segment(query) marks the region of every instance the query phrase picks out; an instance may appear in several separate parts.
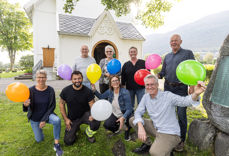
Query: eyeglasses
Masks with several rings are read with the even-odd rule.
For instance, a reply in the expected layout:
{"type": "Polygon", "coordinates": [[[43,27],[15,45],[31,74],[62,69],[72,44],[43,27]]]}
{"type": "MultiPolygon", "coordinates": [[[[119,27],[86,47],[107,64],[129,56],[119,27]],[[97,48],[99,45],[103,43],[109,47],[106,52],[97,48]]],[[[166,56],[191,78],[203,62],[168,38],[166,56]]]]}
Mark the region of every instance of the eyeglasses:
{"type": "Polygon", "coordinates": [[[114,83],[119,82],[119,80],[113,80],[110,82],[114,83]]]}
{"type": "Polygon", "coordinates": [[[37,77],[37,79],[46,79],[48,77],[37,77]]]}
{"type": "Polygon", "coordinates": [[[104,51],[107,53],[112,53],[114,51],[104,51]]]}
{"type": "Polygon", "coordinates": [[[145,84],[145,87],[148,87],[146,88],[150,87],[154,87],[158,84],[156,83],[152,83],[150,84],[145,84]]]}

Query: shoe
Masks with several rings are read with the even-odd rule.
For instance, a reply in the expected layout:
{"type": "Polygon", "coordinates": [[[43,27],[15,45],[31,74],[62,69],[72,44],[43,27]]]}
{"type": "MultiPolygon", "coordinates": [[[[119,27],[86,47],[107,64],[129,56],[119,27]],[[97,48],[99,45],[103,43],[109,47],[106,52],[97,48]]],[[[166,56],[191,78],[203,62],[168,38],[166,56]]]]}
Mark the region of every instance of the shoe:
{"type": "Polygon", "coordinates": [[[146,145],[148,144],[143,143],[141,146],[133,150],[132,152],[139,154],[141,154],[148,153],[150,149],[151,145],[146,145]]]}
{"type": "Polygon", "coordinates": [[[130,141],[131,139],[130,135],[129,134],[129,130],[125,131],[124,135],[124,139],[127,141],[130,141]]]}
{"type": "Polygon", "coordinates": [[[90,143],[94,143],[96,141],[93,135],[97,132],[96,131],[91,130],[89,126],[88,126],[85,131],[86,137],[87,135],[87,139],[90,143]]]}
{"type": "Polygon", "coordinates": [[[92,143],[96,142],[96,140],[94,136],[90,137],[87,138],[90,143],[92,143]]]}
{"type": "Polygon", "coordinates": [[[184,142],[182,141],[173,149],[178,152],[182,152],[184,149],[184,142]]]}
{"type": "Polygon", "coordinates": [[[56,156],[62,156],[63,152],[60,146],[60,144],[54,144],[54,151],[56,151],[56,156]]]}

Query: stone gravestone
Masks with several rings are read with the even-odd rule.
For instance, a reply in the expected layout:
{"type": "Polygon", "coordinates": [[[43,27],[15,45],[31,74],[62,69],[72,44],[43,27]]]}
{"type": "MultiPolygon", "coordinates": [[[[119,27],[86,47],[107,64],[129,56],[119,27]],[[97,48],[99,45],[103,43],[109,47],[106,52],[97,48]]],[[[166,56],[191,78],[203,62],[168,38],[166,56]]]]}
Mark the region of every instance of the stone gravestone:
{"type": "Polygon", "coordinates": [[[228,35],[223,44],[220,50],[220,55],[216,63],[215,69],[212,74],[210,81],[204,95],[203,100],[203,105],[206,110],[207,113],[209,118],[214,126],[218,128],[220,130],[229,135],[229,35],[228,35]]]}
{"type": "MultiPolygon", "coordinates": [[[[210,80],[204,95],[203,98],[203,105],[206,110],[211,125],[212,125],[217,129],[217,134],[212,134],[211,133],[211,137],[214,135],[214,139],[213,140],[215,155],[218,156],[229,156],[229,35],[228,35],[225,40],[221,48],[220,49],[220,55],[216,63],[215,68],[213,72],[210,80]]],[[[205,123],[198,122],[197,126],[192,126],[192,127],[189,131],[190,138],[191,137],[199,137],[192,133],[193,129],[195,129],[195,131],[201,131],[200,127],[207,127],[205,126],[200,126],[200,124],[207,124],[205,123]]],[[[201,147],[197,144],[194,143],[196,142],[200,143],[196,140],[189,140],[192,142],[196,145],[201,149],[201,147]]],[[[206,133],[208,133],[210,129],[206,128],[206,133]]]]}

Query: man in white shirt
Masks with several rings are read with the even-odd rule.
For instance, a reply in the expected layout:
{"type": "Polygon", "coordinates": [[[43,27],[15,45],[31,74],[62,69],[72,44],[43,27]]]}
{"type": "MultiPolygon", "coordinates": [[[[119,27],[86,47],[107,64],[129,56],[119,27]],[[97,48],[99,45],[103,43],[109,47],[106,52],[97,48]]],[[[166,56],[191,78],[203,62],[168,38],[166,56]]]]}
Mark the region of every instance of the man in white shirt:
{"type": "Polygon", "coordinates": [[[133,152],[140,154],[143,153],[148,152],[152,155],[159,156],[169,156],[171,151],[179,144],[180,140],[180,129],[176,115],[176,106],[186,107],[187,106],[195,106],[199,105],[199,95],[204,91],[206,87],[203,82],[198,82],[198,84],[195,88],[193,94],[183,97],[172,93],[168,91],[163,92],[163,91],[158,90],[158,86],[159,86],[157,78],[153,75],[150,74],[145,77],[144,81],[145,83],[146,93],[143,97],[135,112],[135,116],[130,119],[130,124],[138,133],[138,138],[143,142],[142,146],[133,150],[133,152]],[[147,119],[141,118],[147,109],[147,111],[151,119],[147,119]],[[150,135],[156,137],[152,145],[150,138],[146,135],[150,135]]]}
{"type": "Polygon", "coordinates": [[[84,80],[83,81],[83,85],[84,85],[90,89],[91,89],[91,85],[89,80],[88,79],[86,75],[86,71],[88,66],[94,63],[96,63],[94,58],[93,58],[88,55],[89,51],[88,47],[87,45],[83,45],[81,48],[81,56],[76,58],[75,60],[75,64],[74,64],[72,69],[74,70],[72,71],[80,71],[83,75],[84,80]]]}

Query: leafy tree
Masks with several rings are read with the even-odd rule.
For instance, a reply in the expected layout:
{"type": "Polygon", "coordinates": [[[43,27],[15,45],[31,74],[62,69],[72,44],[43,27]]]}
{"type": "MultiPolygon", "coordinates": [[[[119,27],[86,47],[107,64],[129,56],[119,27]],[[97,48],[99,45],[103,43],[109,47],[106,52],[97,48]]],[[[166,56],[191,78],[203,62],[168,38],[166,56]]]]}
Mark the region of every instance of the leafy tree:
{"type": "Polygon", "coordinates": [[[202,62],[201,57],[199,52],[195,52],[194,54],[195,60],[198,60],[196,61],[201,62],[201,60],[202,62]]]}
{"type": "Polygon", "coordinates": [[[29,20],[25,15],[24,11],[20,10],[19,4],[11,4],[9,3],[5,0],[0,0],[0,47],[8,52],[10,60],[10,70],[12,70],[14,65],[16,52],[20,51],[29,50],[32,48],[32,33],[30,32],[31,26],[31,24],[29,20]]]}
{"type": "Polygon", "coordinates": [[[19,63],[22,68],[25,69],[32,69],[32,68],[34,64],[33,55],[25,55],[27,56],[22,56],[20,59],[19,63]]]}
{"type": "MultiPolygon", "coordinates": [[[[164,13],[170,11],[170,10],[172,6],[172,1],[180,1],[178,0],[148,0],[145,4],[145,0],[101,0],[101,3],[105,6],[107,10],[111,10],[115,11],[116,16],[127,15],[130,11],[130,3],[135,4],[138,8],[142,8],[142,5],[144,9],[139,9],[136,18],[143,22],[141,23],[147,27],[159,28],[158,27],[163,25],[164,23],[164,13]]],[[[64,9],[66,13],[71,13],[74,8],[76,4],[79,0],[65,0],[65,4],[63,9],[64,9]]]]}
{"type": "Polygon", "coordinates": [[[213,53],[209,52],[207,53],[206,53],[203,59],[205,63],[206,62],[208,64],[212,64],[213,63],[214,55],[213,53]]]}

